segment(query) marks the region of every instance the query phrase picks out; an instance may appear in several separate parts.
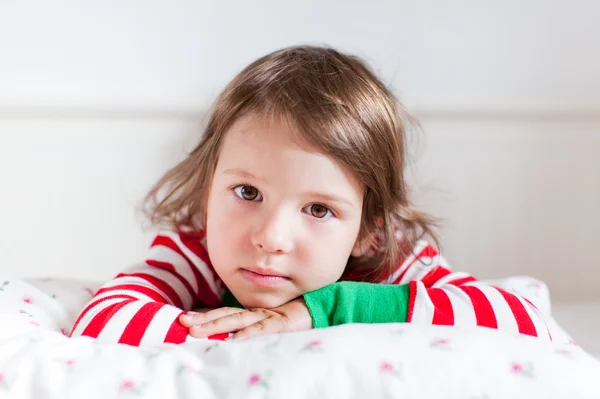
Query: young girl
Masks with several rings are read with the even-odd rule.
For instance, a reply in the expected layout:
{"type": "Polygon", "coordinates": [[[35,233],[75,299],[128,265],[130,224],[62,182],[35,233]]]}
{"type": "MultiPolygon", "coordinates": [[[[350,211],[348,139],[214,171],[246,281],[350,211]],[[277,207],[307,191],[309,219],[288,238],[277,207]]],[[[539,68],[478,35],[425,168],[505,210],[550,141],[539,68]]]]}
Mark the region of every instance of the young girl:
{"type": "Polygon", "coordinates": [[[305,46],[283,49],[256,60],[235,77],[217,99],[200,143],[185,160],[166,173],[146,197],[153,222],[170,227],[155,238],[146,261],[117,276],[98,291],[75,322],[71,336],[90,336],[103,341],[137,345],[184,342],[197,338],[248,338],[260,334],[290,332],[349,323],[376,323],[403,322],[487,327],[550,339],[550,334],[540,312],[526,299],[478,281],[464,273],[452,272],[435,248],[420,239],[426,235],[433,237],[430,218],[410,205],[404,178],[405,151],[403,111],[396,99],[360,60],[329,48],[305,46]]]}

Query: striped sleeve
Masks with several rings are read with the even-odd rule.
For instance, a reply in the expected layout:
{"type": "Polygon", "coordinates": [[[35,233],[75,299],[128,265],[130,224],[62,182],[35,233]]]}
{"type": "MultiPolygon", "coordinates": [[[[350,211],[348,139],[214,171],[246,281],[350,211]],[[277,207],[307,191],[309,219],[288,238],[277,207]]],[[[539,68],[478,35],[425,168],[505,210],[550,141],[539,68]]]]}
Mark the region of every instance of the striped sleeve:
{"type": "Polygon", "coordinates": [[[206,252],[203,233],[184,231],[166,231],[158,234],[151,245],[146,261],[137,265],[118,275],[99,289],[77,318],[71,332],[71,336],[88,336],[103,342],[122,343],[135,346],[168,343],[180,344],[195,339],[189,336],[187,329],[178,322],[179,316],[185,311],[198,307],[220,307],[223,287],[211,266],[206,252]]]}
{"type": "Polygon", "coordinates": [[[409,297],[407,322],[443,325],[470,326],[480,326],[529,335],[551,341],[552,336],[543,314],[528,300],[498,287],[483,283],[466,273],[453,271],[436,249],[424,241],[419,241],[409,257],[381,283],[402,285],[409,284],[409,297]]]}

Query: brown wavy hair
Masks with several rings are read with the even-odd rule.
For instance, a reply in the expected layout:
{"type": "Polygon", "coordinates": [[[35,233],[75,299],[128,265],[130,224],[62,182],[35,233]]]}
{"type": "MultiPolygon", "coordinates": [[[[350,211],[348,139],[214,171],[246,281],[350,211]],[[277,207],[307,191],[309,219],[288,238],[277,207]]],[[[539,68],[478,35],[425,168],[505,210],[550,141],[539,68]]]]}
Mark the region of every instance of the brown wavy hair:
{"type": "Polygon", "coordinates": [[[276,51],[257,59],[240,72],[226,87],[216,100],[211,110],[208,122],[200,142],[184,160],[171,169],[154,185],[145,198],[145,209],[153,224],[175,227],[188,226],[200,231],[206,219],[205,208],[209,189],[218,160],[221,143],[230,126],[241,116],[251,114],[267,118],[277,117],[293,126],[306,141],[320,149],[349,170],[364,184],[365,190],[359,239],[376,246],[377,250],[358,257],[350,257],[346,270],[366,281],[376,281],[389,273],[412,249],[416,241],[426,234],[438,243],[432,228],[435,224],[434,219],[413,207],[409,201],[404,174],[406,162],[406,127],[413,120],[395,97],[365,64],[361,59],[327,47],[309,46],[295,46],[276,51]],[[397,230],[402,233],[403,238],[400,243],[396,236],[397,230]]]}

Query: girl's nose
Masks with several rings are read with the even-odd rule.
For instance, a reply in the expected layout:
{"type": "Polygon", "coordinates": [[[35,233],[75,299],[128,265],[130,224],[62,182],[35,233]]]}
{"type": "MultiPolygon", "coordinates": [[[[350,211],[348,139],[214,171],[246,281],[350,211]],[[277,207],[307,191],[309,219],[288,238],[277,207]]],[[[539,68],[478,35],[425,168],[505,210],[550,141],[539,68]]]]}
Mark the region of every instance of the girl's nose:
{"type": "Polygon", "coordinates": [[[276,214],[264,217],[261,221],[257,229],[254,231],[252,239],[254,246],[262,251],[273,254],[284,254],[290,252],[293,246],[292,237],[291,224],[281,212],[276,214]]]}

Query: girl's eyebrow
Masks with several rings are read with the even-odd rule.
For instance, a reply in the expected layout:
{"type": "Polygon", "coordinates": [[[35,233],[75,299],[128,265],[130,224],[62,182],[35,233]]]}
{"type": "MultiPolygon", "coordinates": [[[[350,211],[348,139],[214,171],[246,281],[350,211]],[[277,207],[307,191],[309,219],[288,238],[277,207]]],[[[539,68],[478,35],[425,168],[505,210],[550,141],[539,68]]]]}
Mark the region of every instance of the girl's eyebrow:
{"type": "Polygon", "coordinates": [[[268,183],[267,179],[263,177],[257,177],[245,170],[238,168],[234,168],[232,169],[228,169],[222,172],[225,174],[231,175],[235,175],[244,178],[249,178],[262,181],[266,183],[268,183]]]}
{"type": "Polygon", "coordinates": [[[350,205],[348,206],[354,207],[354,204],[350,201],[344,198],[331,194],[327,193],[315,192],[307,192],[302,194],[306,195],[305,196],[313,198],[314,197],[320,199],[325,202],[335,202],[350,205]]]}

